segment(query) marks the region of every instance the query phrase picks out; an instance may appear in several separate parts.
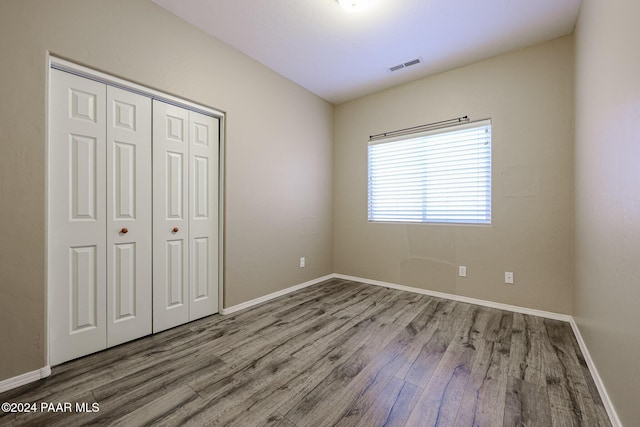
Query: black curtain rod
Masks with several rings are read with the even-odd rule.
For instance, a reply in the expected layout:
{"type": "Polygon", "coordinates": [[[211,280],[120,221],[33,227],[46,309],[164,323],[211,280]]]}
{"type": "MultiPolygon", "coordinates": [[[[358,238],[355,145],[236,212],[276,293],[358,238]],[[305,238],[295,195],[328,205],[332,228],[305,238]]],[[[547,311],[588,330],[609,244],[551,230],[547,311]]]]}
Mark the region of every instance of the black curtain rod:
{"type": "Polygon", "coordinates": [[[464,121],[470,121],[467,115],[460,117],[446,120],[412,127],[402,129],[374,135],[371,135],[369,138],[370,142],[372,140],[412,133],[424,130],[428,130],[431,128],[436,128],[444,125],[456,123],[460,123],[464,121]]]}

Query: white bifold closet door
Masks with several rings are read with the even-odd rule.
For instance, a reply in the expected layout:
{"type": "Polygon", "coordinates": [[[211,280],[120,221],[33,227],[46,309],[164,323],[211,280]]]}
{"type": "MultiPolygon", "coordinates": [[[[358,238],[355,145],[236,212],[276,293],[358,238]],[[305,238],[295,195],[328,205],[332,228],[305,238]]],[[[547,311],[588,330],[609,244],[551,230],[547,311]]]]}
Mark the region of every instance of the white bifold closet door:
{"type": "Polygon", "coordinates": [[[152,333],[152,308],[150,302],[152,298],[152,218],[151,119],[151,99],[107,85],[107,259],[107,347],[114,346],[152,333]]]}
{"type": "Polygon", "coordinates": [[[159,101],[153,100],[153,153],[154,175],[153,198],[153,250],[154,254],[153,279],[153,332],[158,332],[189,321],[218,312],[218,155],[219,127],[218,119],[159,101]]]}
{"type": "Polygon", "coordinates": [[[48,260],[50,343],[50,361],[52,365],[100,350],[151,333],[151,175],[151,99],[57,70],[51,70],[49,152],[49,256],[48,260]]]}

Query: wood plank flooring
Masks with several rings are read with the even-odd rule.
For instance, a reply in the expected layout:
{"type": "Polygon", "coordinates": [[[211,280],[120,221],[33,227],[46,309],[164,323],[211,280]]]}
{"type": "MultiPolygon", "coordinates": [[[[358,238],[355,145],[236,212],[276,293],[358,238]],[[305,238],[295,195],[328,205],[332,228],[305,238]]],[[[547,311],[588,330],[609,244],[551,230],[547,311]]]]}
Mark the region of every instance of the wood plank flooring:
{"type": "Polygon", "coordinates": [[[0,402],[62,403],[73,403],[73,412],[0,413],[0,425],[107,425],[140,426],[209,425],[301,427],[314,426],[610,426],[609,420],[569,324],[561,322],[343,280],[333,279],[229,316],[217,315],[54,367],[49,378],[0,394],[0,402]],[[99,412],[75,412],[75,403],[99,404],[99,412]]]}

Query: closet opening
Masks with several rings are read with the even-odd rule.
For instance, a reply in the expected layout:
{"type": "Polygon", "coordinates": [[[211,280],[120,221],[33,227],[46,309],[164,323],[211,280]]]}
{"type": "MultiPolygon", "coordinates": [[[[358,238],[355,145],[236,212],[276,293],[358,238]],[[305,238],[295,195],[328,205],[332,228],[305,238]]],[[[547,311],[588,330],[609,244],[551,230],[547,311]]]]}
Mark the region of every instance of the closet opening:
{"type": "Polygon", "coordinates": [[[48,364],[54,365],[219,312],[223,301],[223,242],[224,112],[154,90],[51,56],[49,63],[47,166],[47,300],[48,364]]]}

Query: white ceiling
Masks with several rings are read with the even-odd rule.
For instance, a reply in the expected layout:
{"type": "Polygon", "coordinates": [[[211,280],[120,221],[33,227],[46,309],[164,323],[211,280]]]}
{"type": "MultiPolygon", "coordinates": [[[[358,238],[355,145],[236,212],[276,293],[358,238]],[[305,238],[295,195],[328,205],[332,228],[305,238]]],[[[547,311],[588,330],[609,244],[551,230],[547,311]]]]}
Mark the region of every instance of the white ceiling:
{"type": "Polygon", "coordinates": [[[372,0],[369,8],[356,12],[348,12],[342,9],[335,0],[152,0],[157,4],[330,102],[339,103],[416,79],[571,33],[574,27],[582,0],[372,0]],[[392,73],[387,69],[420,56],[423,63],[392,73]]]}

